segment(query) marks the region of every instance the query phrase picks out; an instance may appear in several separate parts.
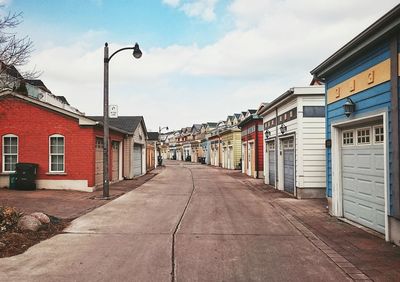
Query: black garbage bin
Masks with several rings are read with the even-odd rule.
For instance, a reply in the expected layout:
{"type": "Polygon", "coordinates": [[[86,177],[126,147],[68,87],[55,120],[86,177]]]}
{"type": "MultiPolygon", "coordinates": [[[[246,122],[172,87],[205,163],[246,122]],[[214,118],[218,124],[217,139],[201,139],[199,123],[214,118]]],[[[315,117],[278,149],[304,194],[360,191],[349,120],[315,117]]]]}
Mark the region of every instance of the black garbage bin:
{"type": "Polygon", "coordinates": [[[35,190],[36,188],[36,179],[38,167],[38,164],[30,163],[18,163],[16,164],[15,177],[15,189],[18,190],[35,190]]]}

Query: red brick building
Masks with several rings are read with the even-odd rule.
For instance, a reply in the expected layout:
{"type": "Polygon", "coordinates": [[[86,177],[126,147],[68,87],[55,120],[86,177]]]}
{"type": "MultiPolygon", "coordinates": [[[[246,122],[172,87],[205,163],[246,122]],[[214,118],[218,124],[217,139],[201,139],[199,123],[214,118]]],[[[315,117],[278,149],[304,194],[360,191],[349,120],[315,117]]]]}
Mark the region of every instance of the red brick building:
{"type": "MultiPolygon", "coordinates": [[[[103,129],[101,121],[93,117],[89,118],[81,114],[66,110],[30,97],[10,92],[0,93],[0,142],[1,160],[0,187],[8,187],[9,179],[9,174],[14,172],[16,163],[21,162],[38,164],[37,188],[52,189],[66,189],[86,191],[93,191],[95,187],[102,184],[103,142],[103,129]]],[[[117,181],[135,176],[132,172],[135,164],[133,159],[141,161],[141,175],[146,171],[144,162],[144,170],[141,160],[145,160],[145,146],[139,147],[140,157],[131,158],[136,147],[133,140],[135,135],[136,129],[140,127],[143,134],[144,145],[147,135],[142,117],[130,117],[131,125],[125,128],[119,124],[117,120],[113,120],[110,127],[110,152],[109,169],[110,181],[117,181]]],[[[128,123],[129,119],[123,122],[128,123]]]]}
{"type": "Polygon", "coordinates": [[[263,178],[264,159],[263,152],[263,119],[255,113],[247,112],[244,117],[238,125],[241,130],[242,152],[242,173],[244,173],[255,178],[263,178]]]}

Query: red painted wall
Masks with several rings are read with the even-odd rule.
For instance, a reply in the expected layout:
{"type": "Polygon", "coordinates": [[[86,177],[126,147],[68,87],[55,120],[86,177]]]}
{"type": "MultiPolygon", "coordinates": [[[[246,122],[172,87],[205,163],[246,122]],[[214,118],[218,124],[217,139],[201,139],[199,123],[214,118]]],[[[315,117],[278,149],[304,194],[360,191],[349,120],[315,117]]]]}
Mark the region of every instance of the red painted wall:
{"type": "MultiPolygon", "coordinates": [[[[88,186],[94,186],[95,154],[95,137],[104,135],[100,132],[89,126],[79,126],[78,120],[13,97],[7,97],[0,100],[0,135],[1,137],[7,134],[13,134],[18,136],[18,161],[35,163],[39,164],[38,179],[65,180],[88,180],[88,186]],[[58,134],[65,136],[65,171],[66,175],[49,175],[49,135],[58,134]]],[[[0,151],[2,151],[2,138],[0,138],[0,151]]],[[[118,139],[122,140],[124,135],[119,135],[118,139]]],[[[112,136],[116,134],[109,134],[112,136]]]]}
{"type": "MultiPolygon", "coordinates": [[[[263,131],[258,131],[257,134],[257,147],[258,167],[258,171],[263,171],[264,162],[263,149],[263,131]]],[[[262,120],[252,120],[242,127],[242,132],[255,125],[256,127],[263,124],[262,120]]],[[[252,132],[252,133],[242,136],[242,142],[250,141],[256,139],[256,132],[252,132]]]]}

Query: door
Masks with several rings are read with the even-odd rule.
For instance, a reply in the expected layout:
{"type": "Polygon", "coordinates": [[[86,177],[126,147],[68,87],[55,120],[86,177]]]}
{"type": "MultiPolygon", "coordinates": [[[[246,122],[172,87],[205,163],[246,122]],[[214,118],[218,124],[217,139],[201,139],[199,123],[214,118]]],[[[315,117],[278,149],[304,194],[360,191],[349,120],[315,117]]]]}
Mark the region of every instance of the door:
{"type": "Polygon", "coordinates": [[[282,141],[283,145],[283,149],[284,181],[284,191],[288,192],[289,193],[294,194],[294,184],[295,180],[294,167],[294,138],[289,138],[282,141]]]}
{"type": "Polygon", "coordinates": [[[95,185],[102,185],[103,181],[103,139],[101,138],[96,138],[95,145],[95,185]]]}
{"type": "Polygon", "coordinates": [[[342,164],[343,211],[344,217],[382,233],[385,233],[385,207],[384,184],[384,150],[383,146],[384,136],[382,125],[378,125],[346,130],[342,131],[342,153],[341,151],[342,164]]]}
{"type": "Polygon", "coordinates": [[[112,181],[116,181],[119,180],[119,142],[115,141],[112,141],[112,181]]]}
{"type": "Polygon", "coordinates": [[[275,142],[273,141],[267,143],[268,157],[268,163],[269,181],[269,185],[275,186],[275,170],[276,166],[275,157],[275,142]]]}
{"type": "Polygon", "coordinates": [[[142,145],[136,144],[134,144],[134,150],[133,155],[134,153],[133,162],[133,172],[134,176],[138,176],[142,175],[142,145]]]}
{"type": "Polygon", "coordinates": [[[247,166],[247,175],[251,176],[252,174],[252,157],[253,143],[249,143],[248,145],[248,149],[247,156],[248,154],[247,161],[248,161],[247,166]]]}
{"type": "Polygon", "coordinates": [[[235,169],[234,158],[233,146],[229,146],[229,165],[230,169],[235,169]]]}

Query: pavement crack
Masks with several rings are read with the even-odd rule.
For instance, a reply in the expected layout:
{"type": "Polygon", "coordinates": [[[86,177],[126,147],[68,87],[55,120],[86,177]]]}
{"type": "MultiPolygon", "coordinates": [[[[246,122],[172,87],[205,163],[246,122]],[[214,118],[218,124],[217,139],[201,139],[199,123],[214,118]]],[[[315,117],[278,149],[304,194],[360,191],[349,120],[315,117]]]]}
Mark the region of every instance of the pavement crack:
{"type": "Polygon", "coordinates": [[[172,235],[172,241],[171,262],[171,282],[175,282],[176,278],[176,263],[175,259],[176,259],[175,255],[176,235],[188,207],[194,193],[195,188],[195,184],[192,170],[189,167],[185,166],[184,167],[188,169],[190,173],[192,182],[192,189],[191,191],[188,199],[181,215],[172,235]]]}

